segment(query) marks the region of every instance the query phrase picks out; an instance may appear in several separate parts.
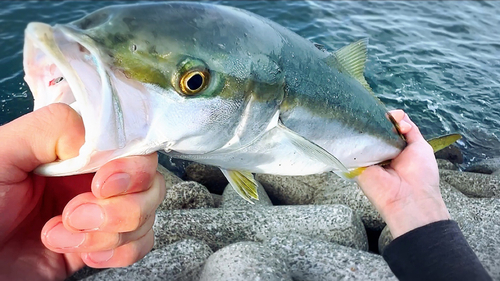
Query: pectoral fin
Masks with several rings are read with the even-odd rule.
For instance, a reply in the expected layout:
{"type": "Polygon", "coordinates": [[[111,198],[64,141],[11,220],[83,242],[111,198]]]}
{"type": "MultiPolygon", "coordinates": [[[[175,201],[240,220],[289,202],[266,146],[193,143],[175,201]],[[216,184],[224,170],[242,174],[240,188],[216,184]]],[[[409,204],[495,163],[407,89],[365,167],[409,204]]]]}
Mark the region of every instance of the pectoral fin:
{"type": "Polygon", "coordinates": [[[257,186],[258,185],[254,178],[252,173],[244,171],[228,170],[220,168],[222,172],[228,180],[231,185],[240,196],[247,201],[254,204],[251,200],[252,199],[258,200],[257,186]]]}
{"type": "Polygon", "coordinates": [[[335,167],[337,171],[344,173],[348,173],[347,168],[334,156],[321,147],[294,132],[286,127],[281,123],[281,122],[272,130],[278,130],[280,134],[286,138],[294,145],[296,149],[313,158],[320,162],[324,163],[332,167],[335,167]]]}

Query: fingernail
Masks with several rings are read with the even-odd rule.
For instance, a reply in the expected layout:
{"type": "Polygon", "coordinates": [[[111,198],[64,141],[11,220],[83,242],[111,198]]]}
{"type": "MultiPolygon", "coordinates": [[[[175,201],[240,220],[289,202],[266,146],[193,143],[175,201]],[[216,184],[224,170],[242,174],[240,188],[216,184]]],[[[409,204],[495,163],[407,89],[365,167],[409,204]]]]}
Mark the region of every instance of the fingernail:
{"type": "Polygon", "coordinates": [[[88,258],[94,262],[95,263],[100,263],[105,262],[109,260],[113,257],[114,251],[113,249],[111,250],[96,252],[94,252],[88,253],[88,258]]]}
{"type": "Polygon", "coordinates": [[[81,245],[85,240],[85,233],[73,233],[69,231],[64,227],[62,223],[57,224],[57,225],[47,232],[46,237],[47,243],[56,248],[66,249],[71,248],[75,248],[81,245]]]}
{"type": "Polygon", "coordinates": [[[121,194],[127,191],[130,183],[131,181],[130,175],[126,173],[117,173],[112,175],[105,180],[101,189],[100,193],[102,197],[110,197],[116,195],[121,194]]]}
{"type": "Polygon", "coordinates": [[[399,122],[400,131],[405,133],[409,131],[410,131],[411,127],[412,128],[411,124],[407,123],[407,122],[403,120],[399,122]]]}
{"type": "Polygon", "coordinates": [[[104,219],[103,211],[99,205],[87,203],[79,206],[68,216],[68,222],[70,226],[76,229],[83,230],[93,230],[98,229],[101,225],[104,219]]]}

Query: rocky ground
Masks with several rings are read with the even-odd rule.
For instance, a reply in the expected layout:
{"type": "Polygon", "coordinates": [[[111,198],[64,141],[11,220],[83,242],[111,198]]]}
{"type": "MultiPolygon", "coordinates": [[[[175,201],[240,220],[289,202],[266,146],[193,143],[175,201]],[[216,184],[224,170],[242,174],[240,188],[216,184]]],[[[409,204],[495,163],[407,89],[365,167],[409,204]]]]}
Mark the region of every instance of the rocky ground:
{"type": "MultiPolygon", "coordinates": [[[[397,280],[379,254],[391,240],[390,234],[383,220],[355,183],[343,180],[332,173],[300,177],[255,175],[261,185],[258,191],[260,200],[252,205],[240,198],[217,169],[197,164],[192,164],[185,168],[187,182],[162,167],[158,168],[167,181],[167,196],[157,212],[154,228],[156,241],[154,248],[144,259],[126,268],[99,270],[85,268],[67,280],[291,280],[397,280]]],[[[490,159],[471,167],[466,172],[458,171],[452,163],[439,159],[442,194],[452,216],[459,224],[470,245],[494,280],[500,280],[500,159],[490,159]]]]}

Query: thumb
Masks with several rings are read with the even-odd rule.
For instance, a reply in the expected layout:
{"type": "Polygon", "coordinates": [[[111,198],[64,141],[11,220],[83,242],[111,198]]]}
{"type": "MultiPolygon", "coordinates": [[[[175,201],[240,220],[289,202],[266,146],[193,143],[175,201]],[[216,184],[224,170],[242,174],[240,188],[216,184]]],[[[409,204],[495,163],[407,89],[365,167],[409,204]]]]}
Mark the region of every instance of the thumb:
{"type": "Polygon", "coordinates": [[[82,119],[72,108],[65,104],[59,103],[46,106],[12,121],[0,127],[0,135],[2,139],[2,145],[0,148],[0,180],[6,180],[11,183],[23,180],[25,174],[32,171],[39,165],[52,162],[58,159],[66,159],[74,157],[78,155],[79,149],[84,143],[84,128],[82,119]]]}

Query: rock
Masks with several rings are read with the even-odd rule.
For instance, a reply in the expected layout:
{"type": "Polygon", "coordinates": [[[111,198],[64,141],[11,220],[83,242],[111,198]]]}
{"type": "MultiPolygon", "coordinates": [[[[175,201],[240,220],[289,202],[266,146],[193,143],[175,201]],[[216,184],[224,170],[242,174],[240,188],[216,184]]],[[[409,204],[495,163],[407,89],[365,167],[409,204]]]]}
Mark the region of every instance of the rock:
{"type": "Polygon", "coordinates": [[[227,179],[225,177],[222,173],[219,168],[212,166],[202,164],[193,162],[186,167],[186,176],[187,180],[195,181],[207,187],[208,190],[212,193],[221,194],[228,183],[227,179]]]}
{"type": "Polygon", "coordinates": [[[160,164],[158,164],[157,169],[158,172],[163,175],[166,185],[167,188],[171,187],[173,185],[184,181],[178,177],[173,173],[160,164]]]}
{"type": "Polygon", "coordinates": [[[438,166],[439,170],[458,170],[458,167],[454,164],[451,162],[447,160],[441,159],[436,159],[438,166]]]}
{"type": "Polygon", "coordinates": [[[397,280],[386,263],[381,256],[332,243],[314,239],[302,235],[290,234],[271,238],[264,243],[277,252],[279,256],[286,260],[292,276],[293,280],[306,280],[310,281],[329,280],[397,280]]]}
{"type": "Polygon", "coordinates": [[[222,202],[222,195],[211,193],[214,203],[214,207],[217,208],[219,208],[222,202]]]}
{"type": "Polygon", "coordinates": [[[261,243],[253,242],[240,242],[232,244],[221,249],[214,253],[206,262],[200,274],[200,281],[211,281],[215,280],[222,281],[235,281],[258,280],[266,281],[287,280],[292,281],[289,270],[284,260],[273,251],[261,243]]]}
{"type": "Polygon", "coordinates": [[[345,180],[341,178],[333,173],[331,173],[327,182],[316,190],[313,204],[341,204],[346,205],[358,213],[365,227],[370,230],[380,231],[384,228],[385,223],[380,215],[359,187],[356,182],[345,180]]]}
{"type": "Polygon", "coordinates": [[[200,272],[205,261],[213,252],[205,243],[191,239],[187,239],[164,247],[151,252],[138,262],[128,267],[107,269],[89,277],[85,280],[91,281],[106,280],[142,280],[146,281],[161,280],[183,281],[198,280],[200,272]]]}
{"type": "Polygon", "coordinates": [[[464,194],[471,197],[491,197],[500,198],[500,177],[495,176],[476,173],[441,170],[440,173],[440,177],[442,181],[446,181],[457,189],[464,194]]]}
{"type": "Polygon", "coordinates": [[[259,184],[257,190],[258,195],[260,200],[252,200],[253,204],[247,201],[240,196],[234,189],[230,184],[227,185],[223,193],[221,207],[226,208],[236,209],[247,208],[254,208],[260,206],[271,206],[273,205],[266,192],[260,183],[259,184]]]}
{"type": "Polygon", "coordinates": [[[196,238],[205,241],[214,251],[232,243],[243,241],[251,241],[260,242],[275,235],[282,233],[294,233],[305,234],[315,238],[338,243],[342,245],[364,250],[368,249],[366,233],[359,216],[347,206],[339,205],[306,205],[302,206],[282,206],[262,207],[232,210],[223,208],[161,211],[157,212],[154,228],[156,248],[188,237],[196,238]]]}
{"type": "Polygon", "coordinates": [[[458,164],[462,164],[463,162],[463,155],[460,149],[460,148],[455,145],[451,145],[435,153],[435,157],[438,159],[444,159],[450,161],[451,163],[458,164]]]}
{"type": "Polygon", "coordinates": [[[261,174],[256,174],[255,179],[261,183],[273,202],[276,201],[284,205],[302,205],[311,204],[314,199],[316,190],[321,186],[326,184],[326,183],[330,177],[329,172],[321,174],[304,176],[285,176],[261,174]]]}
{"type": "Polygon", "coordinates": [[[378,249],[381,256],[386,246],[390,244],[390,243],[393,239],[393,237],[388,226],[386,226],[382,231],[379,237],[378,244],[378,249]]]}
{"type": "Polygon", "coordinates": [[[215,205],[211,193],[202,185],[196,182],[190,181],[181,182],[174,185],[169,188],[167,187],[165,198],[159,207],[159,210],[186,209],[209,208],[213,208],[215,205]]]}
{"type": "Polygon", "coordinates": [[[500,172],[500,157],[496,157],[498,158],[493,158],[485,159],[466,168],[465,171],[470,172],[488,174],[492,174],[496,172],[500,172]]]}
{"type": "Polygon", "coordinates": [[[73,281],[82,280],[88,277],[96,274],[106,269],[91,268],[91,267],[86,266],[76,272],[71,276],[65,279],[65,281],[73,281]]]}

